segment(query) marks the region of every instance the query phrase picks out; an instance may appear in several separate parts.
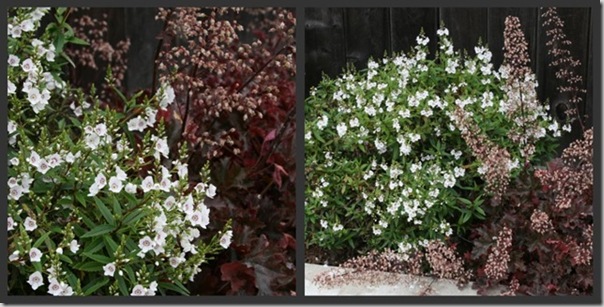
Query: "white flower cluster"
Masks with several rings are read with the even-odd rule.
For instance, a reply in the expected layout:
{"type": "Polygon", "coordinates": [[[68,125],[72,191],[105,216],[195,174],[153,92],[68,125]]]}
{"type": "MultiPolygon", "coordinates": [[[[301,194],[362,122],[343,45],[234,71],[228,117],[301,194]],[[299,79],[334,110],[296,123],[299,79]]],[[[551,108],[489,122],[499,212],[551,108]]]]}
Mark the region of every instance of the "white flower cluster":
{"type": "MultiPolygon", "coordinates": [[[[434,231],[444,236],[452,235],[452,227],[447,220],[458,196],[455,187],[462,186],[472,175],[486,173],[485,166],[474,158],[461,136],[455,111],[460,109],[481,121],[489,120],[480,116],[493,115],[504,121],[514,121],[499,110],[510,110],[509,102],[515,98],[501,94],[500,86],[508,76],[504,68],[497,72],[491,63],[492,53],[484,46],[475,47],[475,57],[463,57],[453,49],[448,29],[443,27],[436,32],[439,37],[439,62],[426,59],[429,38],[422,34],[417,37],[417,45],[409,55],[402,54],[390,59],[368,62],[366,73],[344,74],[341,78],[330,80],[329,89],[318,87],[313,89],[310,99],[311,113],[316,112],[316,117],[308,116],[307,123],[306,142],[310,156],[315,157],[318,166],[306,174],[310,183],[308,204],[317,211],[318,230],[332,231],[343,217],[337,206],[327,206],[337,200],[348,202],[350,195],[363,195],[351,201],[361,208],[354,216],[366,214],[368,233],[380,238],[384,233],[400,233],[401,219],[425,233],[434,231]],[[425,80],[429,65],[440,65],[449,81],[444,85],[432,85],[430,80],[425,80]],[[358,183],[347,187],[336,174],[347,168],[359,167],[358,183]],[[325,105],[323,97],[333,98],[333,105],[325,105]],[[371,166],[361,156],[373,159],[371,166]],[[440,140],[445,135],[453,140],[440,140]]],[[[547,107],[537,108],[534,120],[545,126],[532,133],[538,138],[545,136],[547,127],[556,137],[559,126],[546,114],[547,107]]],[[[532,74],[523,83],[528,92],[535,93],[536,83],[532,74]]],[[[520,167],[516,156],[510,161],[509,170],[520,167]]],[[[404,251],[411,249],[414,243],[401,240],[404,251]]],[[[537,99],[531,94],[527,99],[537,99]]]]}
{"type": "MultiPolygon", "coordinates": [[[[73,230],[73,223],[83,222],[81,217],[66,222],[65,216],[71,218],[72,212],[96,212],[85,219],[100,215],[113,226],[117,226],[123,210],[140,210],[145,214],[128,239],[138,240],[126,248],[127,252],[118,248],[113,255],[107,255],[113,262],[103,264],[101,274],[114,278],[130,272],[126,266],[133,262],[152,263],[172,280],[182,282],[193,279],[206,259],[207,248],[200,249],[200,236],[210,223],[210,208],[204,203],[206,198],[214,198],[217,194],[217,187],[208,183],[199,183],[189,192],[188,165],[177,159],[172,162],[169,158],[170,150],[167,137],[157,134],[165,129],[156,122],[158,109],[168,108],[175,100],[174,89],[168,85],[162,85],[155,98],[145,104],[142,114],[127,121],[127,132],[122,129],[115,111],[91,108],[91,104],[83,100],[74,102],[69,106],[78,119],[72,121],[80,131],[72,134],[75,129],[66,129],[55,135],[43,126],[38,140],[32,140],[28,134],[31,122],[47,124],[42,112],[63,93],[65,82],[55,79],[48,63],[54,61],[55,48],[52,42],[44,42],[32,37],[47,9],[19,9],[17,17],[9,18],[8,36],[32,47],[8,56],[8,99],[14,108],[10,108],[8,124],[9,144],[16,147],[10,152],[8,185],[9,215],[7,219],[7,229],[12,237],[9,259],[10,264],[27,266],[25,279],[34,291],[44,286],[48,294],[59,296],[81,294],[63,267],[77,265],[76,261],[84,261],[79,246],[86,246],[90,239],[73,230]],[[142,132],[142,142],[133,145],[129,136],[130,132],[142,132]],[[41,115],[31,120],[24,120],[22,115],[29,110],[41,115]],[[45,243],[61,235],[63,241],[55,242],[56,248],[45,243]],[[103,207],[99,202],[115,204],[111,210],[103,207]],[[46,242],[32,244],[46,234],[46,242]],[[56,225],[67,226],[62,232],[56,225]],[[142,168],[146,174],[140,178],[142,168]]],[[[159,282],[151,279],[149,272],[135,272],[141,279],[137,285],[131,285],[131,295],[156,295],[159,282]]],[[[233,231],[225,229],[209,247],[213,251],[216,247],[229,248],[233,238],[233,231]]],[[[77,226],[92,231],[92,227],[86,222],[77,226]]]]}
{"type": "MultiPolygon", "coordinates": [[[[45,43],[38,39],[29,39],[28,43],[34,48],[33,56],[26,58],[21,58],[17,55],[13,54],[9,54],[8,59],[8,80],[7,91],[8,97],[15,96],[18,94],[16,84],[23,84],[21,91],[27,98],[32,110],[37,114],[44,110],[48,104],[51,97],[51,91],[64,86],[65,82],[56,80],[51,73],[45,70],[49,63],[54,62],[56,54],[53,42],[45,43]]],[[[26,14],[20,18],[13,18],[9,20],[8,27],[8,31],[9,37],[16,38],[21,38],[23,35],[35,32],[39,26],[40,20],[48,10],[48,8],[37,8],[26,14]]]]}

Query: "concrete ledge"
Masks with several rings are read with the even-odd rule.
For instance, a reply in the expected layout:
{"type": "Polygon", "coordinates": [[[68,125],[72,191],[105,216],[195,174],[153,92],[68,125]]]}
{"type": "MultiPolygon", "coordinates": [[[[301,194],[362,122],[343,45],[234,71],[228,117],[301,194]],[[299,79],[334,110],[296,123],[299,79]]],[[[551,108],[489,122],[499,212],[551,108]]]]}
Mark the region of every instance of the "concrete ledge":
{"type": "MultiPolygon", "coordinates": [[[[407,296],[433,295],[456,296],[473,296],[477,295],[476,290],[472,289],[472,283],[468,284],[462,289],[458,289],[455,281],[451,280],[428,277],[372,271],[368,272],[356,272],[351,269],[347,269],[336,267],[312,264],[305,264],[305,295],[310,296],[407,296]],[[318,275],[323,280],[331,280],[327,282],[315,282],[318,275]]],[[[489,295],[500,295],[502,288],[490,291],[489,295]]]]}

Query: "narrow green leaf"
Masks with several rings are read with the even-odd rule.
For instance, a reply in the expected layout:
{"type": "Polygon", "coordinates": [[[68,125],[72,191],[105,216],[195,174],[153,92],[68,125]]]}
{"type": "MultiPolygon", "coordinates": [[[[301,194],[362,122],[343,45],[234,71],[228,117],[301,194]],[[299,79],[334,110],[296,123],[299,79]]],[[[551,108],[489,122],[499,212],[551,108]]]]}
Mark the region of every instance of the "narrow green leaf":
{"type": "Polygon", "coordinates": [[[88,253],[83,253],[84,256],[93,260],[100,263],[105,264],[103,265],[113,262],[113,259],[109,257],[103,255],[88,253]]]}
{"type": "Polygon", "coordinates": [[[113,255],[116,251],[118,247],[118,244],[110,237],[112,236],[103,236],[103,241],[104,241],[109,253],[113,255]]]}
{"type": "Polygon", "coordinates": [[[74,36],[69,38],[68,42],[73,44],[80,45],[88,46],[89,44],[88,42],[84,40],[74,36]]]}
{"type": "Polygon", "coordinates": [[[105,277],[101,277],[103,278],[98,278],[94,280],[89,283],[83,288],[84,294],[86,296],[95,294],[95,290],[96,291],[107,284],[109,282],[109,278],[105,277]]]}
{"type": "Polygon", "coordinates": [[[88,262],[79,263],[73,266],[73,268],[80,271],[89,272],[93,272],[102,271],[103,269],[103,264],[95,261],[86,261],[88,262]]]}
{"type": "Polygon", "coordinates": [[[115,219],[111,213],[111,212],[99,198],[95,196],[93,198],[98,208],[105,219],[110,225],[115,225],[115,219]]]}
{"type": "Polygon", "coordinates": [[[162,288],[169,290],[174,291],[180,294],[187,296],[189,295],[189,293],[187,289],[183,287],[184,288],[179,287],[174,284],[163,282],[159,282],[158,285],[161,289],[162,288]]]}
{"type": "Polygon", "coordinates": [[[118,286],[122,295],[126,296],[130,295],[128,288],[124,279],[122,276],[117,276],[116,279],[118,283],[118,286]]]}
{"type": "Polygon", "coordinates": [[[82,236],[81,238],[86,238],[98,236],[111,232],[111,231],[115,230],[115,226],[111,225],[104,224],[96,227],[91,230],[82,236]]]}
{"type": "Polygon", "coordinates": [[[48,238],[51,233],[52,232],[44,232],[44,230],[41,230],[42,233],[43,231],[43,235],[37,240],[35,242],[33,246],[37,248],[38,247],[48,238]]]}

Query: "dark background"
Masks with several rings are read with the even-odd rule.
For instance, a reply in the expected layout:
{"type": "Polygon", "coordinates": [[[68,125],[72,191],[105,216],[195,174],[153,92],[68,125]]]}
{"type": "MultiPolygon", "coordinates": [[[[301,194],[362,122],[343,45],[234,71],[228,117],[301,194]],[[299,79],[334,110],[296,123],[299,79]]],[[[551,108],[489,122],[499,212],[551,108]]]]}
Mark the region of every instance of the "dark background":
{"type": "MultiPolygon", "coordinates": [[[[560,111],[555,111],[560,102],[566,100],[556,90],[557,84],[553,69],[548,66],[549,61],[546,44],[547,37],[542,25],[541,10],[537,8],[307,8],[305,12],[306,19],[305,26],[305,92],[320,82],[323,72],[332,78],[339,75],[348,63],[360,69],[365,68],[370,57],[377,59],[393,52],[408,51],[416,44],[415,39],[422,28],[430,39],[429,46],[432,57],[435,53],[437,44],[436,32],[442,21],[449,30],[455,50],[465,49],[472,55],[479,39],[487,43],[493,55],[492,61],[497,69],[503,61],[503,40],[504,20],[509,15],[518,16],[528,43],[532,69],[536,74],[539,82],[538,95],[542,101],[549,100],[551,106],[552,114],[560,118],[560,111]]],[[[587,125],[592,126],[591,118],[593,101],[592,76],[592,27],[591,12],[589,8],[558,8],[559,17],[565,22],[564,30],[568,38],[572,40],[571,53],[582,62],[581,70],[588,92],[579,111],[590,116],[587,125]]],[[[564,136],[561,142],[567,144],[580,135],[580,128],[573,126],[573,134],[564,136]]]]}

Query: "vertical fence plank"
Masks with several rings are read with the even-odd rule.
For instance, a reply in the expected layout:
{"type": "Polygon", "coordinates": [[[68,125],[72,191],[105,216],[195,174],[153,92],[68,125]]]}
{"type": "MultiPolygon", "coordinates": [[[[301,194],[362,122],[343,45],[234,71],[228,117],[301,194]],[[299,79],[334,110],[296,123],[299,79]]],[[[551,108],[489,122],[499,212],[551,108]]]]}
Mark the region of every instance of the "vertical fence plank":
{"type": "MultiPolygon", "coordinates": [[[[589,37],[590,9],[584,8],[558,8],[559,17],[564,21],[564,31],[568,39],[572,40],[572,44],[569,49],[572,55],[582,63],[579,72],[586,81],[587,73],[589,37]]],[[[543,68],[544,83],[539,85],[543,87],[544,95],[542,99],[549,100],[552,115],[559,119],[565,118],[562,110],[562,104],[567,102],[569,98],[559,93],[557,89],[559,83],[555,76],[555,69],[549,65],[551,62],[551,58],[548,54],[548,47],[546,46],[547,38],[544,28],[539,24],[539,52],[541,60],[539,64],[543,68]]],[[[575,139],[579,138],[581,133],[579,124],[575,122],[572,133],[564,133],[560,141],[560,148],[565,148],[575,139]]],[[[579,113],[584,114],[585,110],[584,106],[580,104],[579,113]]],[[[545,10],[540,10],[541,14],[545,10]]]]}
{"type": "Polygon", "coordinates": [[[391,11],[391,41],[392,51],[397,52],[408,52],[416,43],[415,39],[422,28],[427,36],[431,38],[429,45],[430,54],[434,56],[436,48],[436,31],[438,27],[438,8],[393,8],[391,11]]]}
{"type": "Polygon", "coordinates": [[[346,42],[344,32],[344,18],[343,9],[335,8],[307,8],[305,12],[306,21],[305,28],[305,48],[306,52],[305,59],[306,94],[309,88],[316,85],[320,82],[323,73],[332,77],[338,75],[346,62],[346,53],[345,48],[346,42]]]}
{"type": "Polygon", "coordinates": [[[484,43],[487,39],[488,9],[486,8],[440,8],[440,19],[444,21],[445,25],[449,30],[455,49],[458,50],[464,49],[471,54],[474,54],[474,49],[480,38],[484,43]]]}
{"type": "Polygon", "coordinates": [[[390,43],[388,34],[389,30],[388,18],[389,19],[388,9],[382,8],[353,8],[345,10],[346,38],[346,56],[347,62],[352,64],[358,68],[365,68],[369,58],[379,59],[383,57],[384,52],[388,51],[390,43]]]}
{"type": "Polygon", "coordinates": [[[593,40],[594,36],[593,31],[593,26],[595,22],[593,18],[590,18],[589,34],[588,38],[589,42],[588,53],[588,60],[584,64],[587,68],[587,82],[586,86],[587,90],[587,97],[585,101],[584,113],[587,115],[587,126],[593,126],[593,120],[594,116],[593,109],[594,97],[593,93],[594,89],[593,84],[593,65],[594,67],[593,58],[593,40]]]}
{"type": "Polygon", "coordinates": [[[519,18],[522,28],[522,30],[528,43],[529,53],[531,61],[531,65],[533,72],[535,72],[536,66],[537,34],[536,36],[537,22],[537,8],[488,8],[488,37],[487,39],[488,45],[493,54],[492,60],[495,67],[499,67],[503,61],[503,56],[505,20],[507,16],[514,16],[519,18]]]}
{"type": "Polygon", "coordinates": [[[127,34],[130,39],[131,45],[128,56],[128,67],[136,67],[136,69],[128,69],[126,76],[126,83],[127,88],[130,93],[137,91],[143,88],[149,88],[152,86],[155,54],[158,43],[157,37],[160,33],[164,23],[155,20],[157,9],[141,8],[125,8],[126,14],[127,34]]]}

